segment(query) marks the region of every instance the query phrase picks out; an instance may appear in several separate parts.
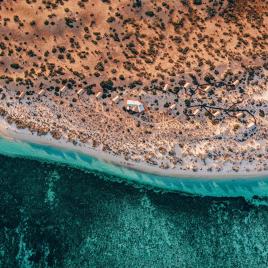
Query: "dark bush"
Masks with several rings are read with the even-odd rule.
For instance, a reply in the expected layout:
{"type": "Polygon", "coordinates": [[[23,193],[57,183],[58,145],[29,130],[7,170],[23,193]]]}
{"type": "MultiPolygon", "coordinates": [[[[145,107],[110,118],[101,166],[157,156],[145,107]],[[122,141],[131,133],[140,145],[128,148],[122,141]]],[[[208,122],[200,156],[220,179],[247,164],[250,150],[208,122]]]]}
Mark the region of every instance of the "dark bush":
{"type": "Polygon", "coordinates": [[[145,14],[150,17],[153,17],[155,15],[153,11],[147,11],[145,14]]]}
{"type": "Polygon", "coordinates": [[[193,3],[193,4],[197,5],[201,5],[202,4],[202,0],[194,0],[193,3]]]}
{"type": "Polygon", "coordinates": [[[20,65],[16,63],[13,63],[9,66],[11,66],[11,68],[15,69],[19,69],[20,67],[20,65]]]}
{"type": "Polygon", "coordinates": [[[104,81],[106,80],[100,82],[100,85],[104,91],[109,91],[113,90],[113,81],[110,79],[108,80],[104,81]]]}

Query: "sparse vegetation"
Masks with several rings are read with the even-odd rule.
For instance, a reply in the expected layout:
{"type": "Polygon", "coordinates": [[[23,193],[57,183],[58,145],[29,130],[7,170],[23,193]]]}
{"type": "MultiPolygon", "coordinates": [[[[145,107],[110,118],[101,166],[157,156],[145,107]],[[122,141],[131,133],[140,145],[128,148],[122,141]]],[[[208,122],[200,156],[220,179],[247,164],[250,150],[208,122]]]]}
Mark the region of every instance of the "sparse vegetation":
{"type": "MultiPolygon", "coordinates": [[[[264,90],[264,83],[267,69],[267,39],[266,20],[267,6],[261,1],[203,1],[199,0],[163,1],[148,1],[132,0],[128,2],[103,0],[99,1],[76,0],[72,1],[27,1],[8,1],[1,6],[0,31],[0,78],[7,91],[15,92],[13,99],[6,93],[0,92],[0,99],[7,99],[10,106],[19,99],[19,93],[25,91],[25,110],[31,109],[31,101],[37,97],[38,90],[44,89],[46,100],[56,107],[67,110],[78,118],[83,112],[83,126],[91,130],[88,122],[94,121],[101,112],[102,117],[97,119],[111,129],[112,134],[115,127],[131,140],[132,136],[141,137],[145,133],[149,138],[157,124],[160,135],[164,133],[169,141],[174,141],[179,137],[204,138],[205,134],[211,138],[223,121],[236,139],[245,140],[253,136],[255,132],[240,134],[250,121],[265,120],[267,116],[266,107],[251,96],[261,96],[264,90]],[[124,103],[126,96],[142,100],[147,103],[146,112],[142,114],[129,114],[124,103]],[[99,105],[93,97],[100,90],[99,105]],[[118,106],[112,100],[116,95],[120,98],[118,106]],[[232,85],[236,79],[240,80],[238,86],[232,85]],[[184,89],[186,82],[190,82],[190,88],[184,89]],[[59,91],[66,84],[66,93],[59,91]],[[209,131],[204,131],[204,125],[208,125],[209,131]],[[121,127],[127,122],[128,128],[121,127]],[[109,119],[105,118],[104,114],[109,114],[109,119]],[[237,117],[238,111],[244,114],[237,117]],[[114,112],[120,119],[113,117],[114,112]],[[171,122],[169,128],[165,122],[171,122]],[[205,90],[208,85],[212,87],[205,90]],[[169,86],[164,90],[165,85],[169,86]]],[[[90,131],[69,135],[72,141],[77,134],[85,141],[90,137],[85,137],[90,131]]],[[[59,122],[62,118],[59,112],[55,116],[59,122]]],[[[54,137],[60,137],[60,132],[54,132],[54,137]]],[[[41,96],[36,103],[42,103],[41,96]]],[[[95,143],[99,137],[94,137],[95,143]]],[[[157,144],[156,148],[163,148],[157,144]]],[[[154,163],[151,156],[150,161],[154,163]]]]}

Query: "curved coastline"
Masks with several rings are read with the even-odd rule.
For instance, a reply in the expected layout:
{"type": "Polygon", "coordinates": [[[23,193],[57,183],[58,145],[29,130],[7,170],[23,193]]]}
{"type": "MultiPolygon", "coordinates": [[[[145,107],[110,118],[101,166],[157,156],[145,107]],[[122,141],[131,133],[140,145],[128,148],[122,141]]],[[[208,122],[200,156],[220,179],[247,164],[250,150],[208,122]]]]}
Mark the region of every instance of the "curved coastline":
{"type": "Polygon", "coordinates": [[[142,165],[135,165],[128,161],[113,156],[107,157],[107,153],[100,152],[92,150],[89,152],[80,146],[72,144],[62,140],[58,141],[53,139],[50,135],[40,137],[34,134],[29,135],[30,131],[26,130],[6,129],[1,128],[0,135],[0,154],[15,157],[20,157],[43,160],[49,162],[55,162],[72,166],[78,168],[99,172],[119,177],[127,181],[154,187],[169,191],[176,191],[194,195],[222,197],[244,197],[250,200],[253,196],[268,197],[268,174],[263,173],[249,174],[245,176],[242,174],[213,175],[205,176],[205,174],[200,175],[188,173],[170,176],[168,171],[166,175],[154,172],[153,167],[144,170],[142,165]]]}

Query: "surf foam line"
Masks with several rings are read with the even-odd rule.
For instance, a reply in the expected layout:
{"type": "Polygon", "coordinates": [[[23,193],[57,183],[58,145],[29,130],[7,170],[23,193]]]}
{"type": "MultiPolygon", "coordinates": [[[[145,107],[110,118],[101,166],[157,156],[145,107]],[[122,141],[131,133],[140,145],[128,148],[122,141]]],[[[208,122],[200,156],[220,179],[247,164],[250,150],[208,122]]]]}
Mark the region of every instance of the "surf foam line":
{"type": "Polygon", "coordinates": [[[45,145],[16,140],[11,140],[1,137],[0,138],[0,154],[12,157],[18,157],[39,160],[52,163],[59,163],[86,170],[93,172],[103,173],[107,175],[118,177],[128,182],[140,184],[162,189],[162,190],[180,192],[195,195],[203,196],[226,197],[243,197],[249,200],[255,196],[264,197],[268,197],[268,176],[266,177],[261,176],[259,177],[226,179],[222,178],[185,178],[162,176],[142,172],[110,163],[104,161],[82,153],[66,149],[45,145]]]}

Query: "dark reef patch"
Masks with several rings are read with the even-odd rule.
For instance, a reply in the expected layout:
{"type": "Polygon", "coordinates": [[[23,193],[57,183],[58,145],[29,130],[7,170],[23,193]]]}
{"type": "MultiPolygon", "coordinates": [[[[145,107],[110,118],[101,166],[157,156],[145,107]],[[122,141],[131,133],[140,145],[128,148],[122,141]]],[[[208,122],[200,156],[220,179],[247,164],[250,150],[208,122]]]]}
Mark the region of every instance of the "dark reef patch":
{"type": "Polygon", "coordinates": [[[95,174],[86,173],[80,170],[33,161],[0,156],[0,267],[137,267],[267,267],[268,259],[267,247],[268,237],[268,206],[254,206],[241,198],[206,198],[186,196],[174,193],[159,193],[146,189],[140,189],[124,184],[101,179],[95,174]]]}

